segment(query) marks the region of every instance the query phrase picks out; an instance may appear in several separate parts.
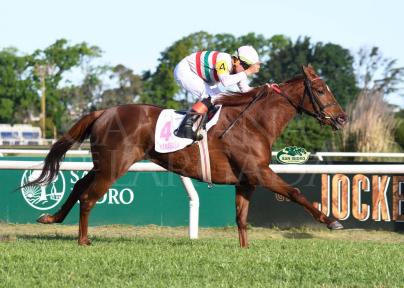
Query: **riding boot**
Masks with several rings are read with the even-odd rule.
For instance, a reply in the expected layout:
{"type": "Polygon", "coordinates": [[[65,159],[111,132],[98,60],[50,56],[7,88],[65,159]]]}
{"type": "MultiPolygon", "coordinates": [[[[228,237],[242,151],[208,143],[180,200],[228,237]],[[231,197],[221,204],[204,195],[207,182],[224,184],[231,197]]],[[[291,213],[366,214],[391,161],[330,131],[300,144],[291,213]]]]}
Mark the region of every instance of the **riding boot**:
{"type": "Polygon", "coordinates": [[[211,98],[208,97],[194,104],[183,120],[178,128],[174,131],[174,135],[178,137],[185,138],[189,138],[195,141],[198,141],[202,139],[202,136],[193,131],[192,127],[200,115],[203,115],[209,111],[213,106],[211,102],[211,98]],[[193,114],[197,112],[199,114],[193,114]]]}
{"type": "Polygon", "coordinates": [[[194,124],[197,120],[200,115],[196,114],[192,114],[196,112],[192,110],[188,112],[182,121],[179,127],[174,132],[174,133],[177,137],[184,138],[189,138],[196,141],[200,140],[196,132],[192,129],[194,124]]]}

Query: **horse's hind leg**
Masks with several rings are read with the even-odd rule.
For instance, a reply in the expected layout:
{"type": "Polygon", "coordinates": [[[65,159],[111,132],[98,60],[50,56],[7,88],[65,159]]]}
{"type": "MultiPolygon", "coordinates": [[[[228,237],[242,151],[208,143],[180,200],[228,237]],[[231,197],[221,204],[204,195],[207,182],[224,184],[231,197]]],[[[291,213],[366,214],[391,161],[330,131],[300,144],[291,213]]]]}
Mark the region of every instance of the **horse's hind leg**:
{"type": "Polygon", "coordinates": [[[95,173],[92,169],[89,173],[79,180],[78,180],[68,198],[62,206],[60,210],[58,210],[54,215],[45,214],[41,216],[37,220],[37,222],[45,224],[62,223],[65,218],[68,214],[72,208],[78,201],[80,196],[89,186],[91,184],[95,174],[95,173]]]}
{"type": "Polygon", "coordinates": [[[247,219],[250,199],[252,194],[255,189],[255,186],[245,185],[236,186],[236,221],[238,228],[239,239],[240,247],[244,248],[248,248],[247,229],[247,219]]]}
{"type": "Polygon", "coordinates": [[[337,230],[344,228],[339,222],[328,217],[323,213],[314,207],[312,203],[306,199],[306,197],[302,194],[298,188],[293,187],[288,184],[279,176],[275,173],[268,167],[263,167],[256,171],[262,171],[258,180],[259,184],[274,192],[280,194],[301,205],[318,221],[326,224],[329,229],[337,230]]]}
{"type": "MultiPolygon", "coordinates": [[[[99,164],[95,170],[95,174],[92,178],[91,184],[88,187],[79,197],[80,203],[79,237],[78,241],[80,245],[89,245],[90,243],[88,236],[88,221],[90,212],[98,200],[107,192],[109,188],[116,180],[127,172],[131,164],[141,159],[144,154],[142,150],[138,149],[139,150],[133,150],[129,153],[121,153],[118,157],[114,158],[110,157],[115,161],[97,161],[99,164]]],[[[104,156],[103,159],[107,159],[109,157],[104,156]]]]}
{"type": "Polygon", "coordinates": [[[82,193],[79,197],[80,203],[80,209],[79,232],[79,237],[78,241],[79,245],[87,245],[91,244],[88,238],[88,223],[89,215],[91,210],[99,199],[107,192],[109,188],[116,179],[106,178],[102,177],[99,174],[94,177],[92,182],[88,189],[82,193]]]}

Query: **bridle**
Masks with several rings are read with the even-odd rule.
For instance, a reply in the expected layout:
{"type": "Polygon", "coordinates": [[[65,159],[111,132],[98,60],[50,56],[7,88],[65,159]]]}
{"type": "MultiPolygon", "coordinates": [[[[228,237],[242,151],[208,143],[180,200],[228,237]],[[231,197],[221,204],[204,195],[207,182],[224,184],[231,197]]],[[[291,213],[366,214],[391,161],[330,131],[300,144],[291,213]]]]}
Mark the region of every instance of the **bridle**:
{"type": "MultiPolygon", "coordinates": [[[[313,91],[312,86],[312,82],[318,80],[322,80],[319,76],[311,80],[310,81],[304,72],[304,83],[305,87],[303,96],[298,104],[294,103],[289,95],[279,87],[279,85],[274,83],[272,84],[267,84],[273,91],[287,99],[290,104],[296,109],[299,114],[305,113],[313,117],[319,121],[321,125],[325,124],[325,120],[330,120],[335,128],[338,124],[336,119],[325,111],[326,108],[331,106],[338,105],[335,101],[325,104],[322,103],[317,93],[313,91]],[[306,96],[308,96],[312,105],[314,112],[308,110],[303,106],[306,96]]],[[[258,100],[267,95],[264,90],[261,90],[259,94],[253,98],[241,112],[219,136],[220,140],[228,132],[250,107],[255,104],[258,100]]]]}
{"type": "Polygon", "coordinates": [[[336,101],[331,102],[326,104],[323,104],[319,97],[320,97],[317,92],[313,91],[312,82],[319,80],[321,81],[323,80],[319,77],[310,80],[305,73],[304,75],[304,92],[300,102],[296,104],[286,92],[282,90],[278,84],[269,84],[268,86],[273,89],[273,91],[287,99],[290,104],[296,109],[299,114],[304,113],[313,117],[318,120],[321,124],[325,124],[325,120],[330,120],[335,127],[339,124],[336,119],[325,111],[326,108],[338,105],[336,101]],[[309,97],[310,102],[313,108],[313,111],[308,110],[303,105],[306,97],[309,97]]]}

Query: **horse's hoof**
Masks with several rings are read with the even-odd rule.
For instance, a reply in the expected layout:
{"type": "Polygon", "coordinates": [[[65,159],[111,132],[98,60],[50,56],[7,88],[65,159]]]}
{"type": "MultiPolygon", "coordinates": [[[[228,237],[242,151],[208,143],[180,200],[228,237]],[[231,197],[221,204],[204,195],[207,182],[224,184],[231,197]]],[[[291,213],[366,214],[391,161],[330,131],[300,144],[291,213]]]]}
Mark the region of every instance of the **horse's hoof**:
{"type": "Polygon", "coordinates": [[[55,223],[55,220],[53,216],[48,214],[42,214],[36,221],[43,224],[50,224],[55,223]]]}
{"type": "Polygon", "coordinates": [[[78,245],[83,246],[89,246],[91,245],[91,241],[88,239],[83,239],[85,240],[80,240],[78,241],[78,245]]]}
{"type": "Polygon", "coordinates": [[[333,222],[327,225],[327,228],[331,230],[340,230],[344,228],[342,224],[340,222],[336,221],[333,222]]]}

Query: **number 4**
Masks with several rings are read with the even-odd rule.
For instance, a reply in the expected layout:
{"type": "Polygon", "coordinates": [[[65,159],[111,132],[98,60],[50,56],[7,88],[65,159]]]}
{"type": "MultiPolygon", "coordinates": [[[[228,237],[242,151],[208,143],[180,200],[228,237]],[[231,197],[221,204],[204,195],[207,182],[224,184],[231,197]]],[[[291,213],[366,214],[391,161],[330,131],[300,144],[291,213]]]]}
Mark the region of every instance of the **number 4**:
{"type": "Polygon", "coordinates": [[[169,141],[170,138],[172,133],[171,132],[171,121],[167,121],[164,125],[162,129],[160,134],[160,138],[164,139],[165,141],[169,141]]]}

